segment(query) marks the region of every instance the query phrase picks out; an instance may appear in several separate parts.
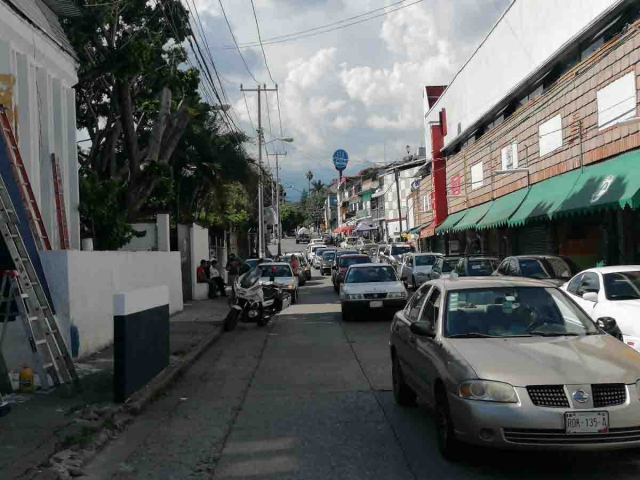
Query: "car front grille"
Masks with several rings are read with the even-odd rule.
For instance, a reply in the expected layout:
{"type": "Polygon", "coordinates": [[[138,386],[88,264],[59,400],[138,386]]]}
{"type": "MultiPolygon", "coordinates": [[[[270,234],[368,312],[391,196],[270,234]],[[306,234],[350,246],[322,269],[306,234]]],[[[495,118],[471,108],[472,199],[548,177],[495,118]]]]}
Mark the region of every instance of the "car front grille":
{"type": "Polygon", "coordinates": [[[595,408],[611,406],[624,404],[626,401],[626,386],[623,384],[592,384],[593,404],[595,408]]]}
{"type": "Polygon", "coordinates": [[[570,407],[564,389],[563,385],[543,385],[541,386],[527,386],[527,391],[531,400],[534,405],[542,407],[570,407]]]}
{"type": "Polygon", "coordinates": [[[383,299],[387,297],[387,293],[379,292],[381,293],[365,293],[364,296],[365,299],[383,299]]]}
{"type": "Polygon", "coordinates": [[[564,430],[522,429],[503,429],[504,439],[509,442],[517,444],[540,445],[573,445],[596,444],[606,444],[636,442],[640,442],[640,426],[636,427],[620,428],[614,428],[610,429],[609,433],[595,434],[583,434],[567,435],[564,430]]]}

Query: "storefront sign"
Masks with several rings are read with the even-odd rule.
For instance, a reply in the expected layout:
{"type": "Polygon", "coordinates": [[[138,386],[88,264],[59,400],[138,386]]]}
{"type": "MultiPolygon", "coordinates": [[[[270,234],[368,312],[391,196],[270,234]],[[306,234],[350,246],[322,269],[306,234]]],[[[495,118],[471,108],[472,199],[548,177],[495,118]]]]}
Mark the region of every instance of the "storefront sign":
{"type": "Polygon", "coordinates": [[[422,238],[427,238],[431,237],[435,235],[435,225],[432,224],[432,225],[425,227],[420,231],[419,238],[424,239],[422,238]]]}
{"type": "Polygon", "coordinates": [[[461,189],[461,179],[460,174],[456,174],[456,175],[452,177],[451,182],[451,188],[450,186],[451,195],[460,195],[461,189]]]}

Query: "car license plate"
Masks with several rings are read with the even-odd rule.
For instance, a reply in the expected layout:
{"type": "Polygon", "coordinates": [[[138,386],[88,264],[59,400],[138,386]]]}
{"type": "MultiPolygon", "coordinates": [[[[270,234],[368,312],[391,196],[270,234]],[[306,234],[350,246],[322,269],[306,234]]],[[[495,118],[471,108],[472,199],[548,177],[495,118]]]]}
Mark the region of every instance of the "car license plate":
{"type": "Polygon", "coordinates": [[[370,308],[379,308],[383,307],[383,301],[370,301],[370,308]]]}
{"type": "Polygon", "coordinates": [[[604,411],[598,412],[565,412],[565,425],[567,434],[608,433],[609,431],[609,419],[608,412],[604,411]]]}

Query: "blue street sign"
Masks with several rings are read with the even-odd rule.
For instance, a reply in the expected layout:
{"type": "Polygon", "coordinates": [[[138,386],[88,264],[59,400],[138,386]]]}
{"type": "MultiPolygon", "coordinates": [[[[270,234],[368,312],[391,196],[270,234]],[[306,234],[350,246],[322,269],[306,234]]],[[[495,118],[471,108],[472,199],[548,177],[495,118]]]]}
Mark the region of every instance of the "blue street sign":
{"type": "Polygon", "coordinates": [[[333,162],[335,167],[337,171],[342,171],[347,168],[348,160],[348,155],[346,151],[342,149],[334,151],[333,158],[333,162]]]}

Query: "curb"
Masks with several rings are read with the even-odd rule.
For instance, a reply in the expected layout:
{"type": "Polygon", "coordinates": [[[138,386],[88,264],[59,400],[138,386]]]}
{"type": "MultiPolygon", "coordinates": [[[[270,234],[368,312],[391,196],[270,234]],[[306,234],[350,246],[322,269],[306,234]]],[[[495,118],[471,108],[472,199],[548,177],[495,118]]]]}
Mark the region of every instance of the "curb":
{"type": "Polygon", "coordinates": [[[221,326],[205,337],[186,355],[177,363],[169,366],[159,374],[148,384],[139,391],[133,394],[126,402],[124,408],[127,412],[133,415],[137,415],[152,401],[163,391],[170,386],[173,381],[181,375],[211,346],[221,337],[223,330],[221,326]]]}

